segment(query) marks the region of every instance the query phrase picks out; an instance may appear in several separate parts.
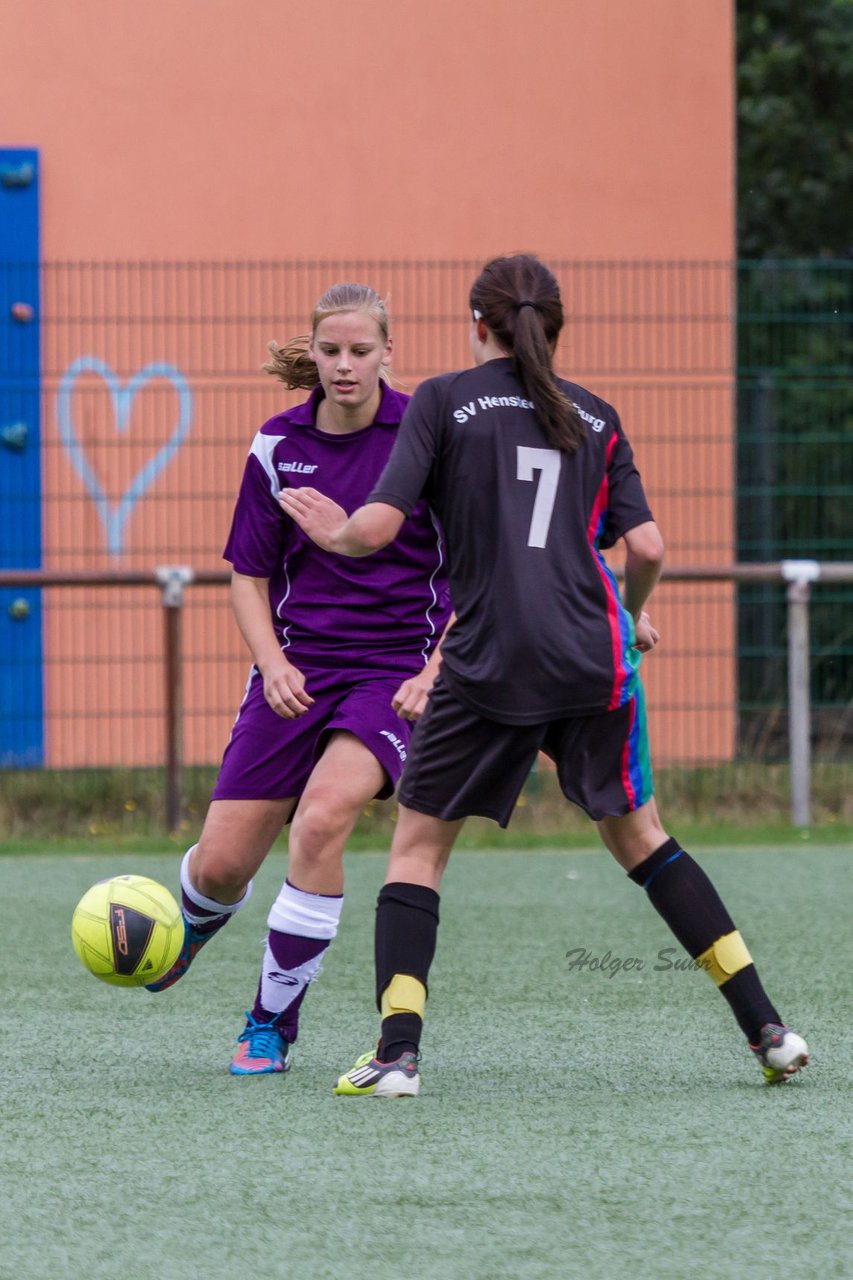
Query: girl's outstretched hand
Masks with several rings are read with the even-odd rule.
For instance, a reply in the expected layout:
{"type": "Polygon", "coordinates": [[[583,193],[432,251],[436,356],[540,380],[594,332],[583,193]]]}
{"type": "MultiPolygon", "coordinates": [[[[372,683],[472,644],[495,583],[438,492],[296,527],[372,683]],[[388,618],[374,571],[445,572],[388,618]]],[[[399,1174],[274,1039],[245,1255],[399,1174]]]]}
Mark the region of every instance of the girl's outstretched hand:
{"type": "Polygon", "coordinates": [[[334,537],[346,522],[348,517],[344,509],[325,495],[310,487],[284,488],[278,495],[279,506],[321,548],[328,551],[334,551],[334,537]]]}

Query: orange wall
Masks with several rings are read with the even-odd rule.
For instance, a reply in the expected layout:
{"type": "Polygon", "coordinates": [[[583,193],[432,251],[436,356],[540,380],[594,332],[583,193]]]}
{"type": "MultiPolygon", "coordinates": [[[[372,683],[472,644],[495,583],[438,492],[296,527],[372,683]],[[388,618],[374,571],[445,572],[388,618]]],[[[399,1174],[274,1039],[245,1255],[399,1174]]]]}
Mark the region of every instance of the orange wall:
{"type": "Polygon", "coordinates": [[[262,5],[236,0],[43,0],[34,5],[1,0],[0,43],[6,52],[0,86],[0,125],[6,145],[37,146],[42,150],[43,250],[45,258],[146,258],[475,257],[520,249],[570,258],[730,258],[733,251],[733,41],[731,0],[392,0],[262,5]]]}

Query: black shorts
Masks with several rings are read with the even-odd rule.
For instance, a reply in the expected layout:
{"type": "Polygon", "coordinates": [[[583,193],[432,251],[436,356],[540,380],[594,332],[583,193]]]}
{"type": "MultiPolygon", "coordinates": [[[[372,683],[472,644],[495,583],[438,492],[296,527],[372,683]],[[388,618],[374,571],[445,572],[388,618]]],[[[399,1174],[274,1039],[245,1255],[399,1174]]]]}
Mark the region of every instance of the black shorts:
{"type": "Polygon", "coordinates": [[[511,725],[485,719],[459,702],[439,677],[430,696],[427,708],[416,725],[398,795],[399,802],[408,808],[449,822],[474,815],[491,818],[507,827],[519,796],[541,750],[554,761],[562,793],[596,821],[607,816],[623,816],[650,800],[653,790],[643,691],[639,681],[634,696],[623,707],[597,715],[564,719],[531,725],[511,725]]]}

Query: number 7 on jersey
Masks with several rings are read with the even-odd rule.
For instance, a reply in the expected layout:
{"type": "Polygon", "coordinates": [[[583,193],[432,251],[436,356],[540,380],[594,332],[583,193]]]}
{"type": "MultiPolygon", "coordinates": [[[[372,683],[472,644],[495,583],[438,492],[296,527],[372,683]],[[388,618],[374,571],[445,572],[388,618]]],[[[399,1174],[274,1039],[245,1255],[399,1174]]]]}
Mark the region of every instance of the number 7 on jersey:
{"type": "Polygon", "coordinates": [[[563,454],[559,450],[522,446],[517,446],[517,479],[524,481],[534,481],[534,472],[540,472],[533,506],[527,546],[545,548],[556,496],[563,454]]]}

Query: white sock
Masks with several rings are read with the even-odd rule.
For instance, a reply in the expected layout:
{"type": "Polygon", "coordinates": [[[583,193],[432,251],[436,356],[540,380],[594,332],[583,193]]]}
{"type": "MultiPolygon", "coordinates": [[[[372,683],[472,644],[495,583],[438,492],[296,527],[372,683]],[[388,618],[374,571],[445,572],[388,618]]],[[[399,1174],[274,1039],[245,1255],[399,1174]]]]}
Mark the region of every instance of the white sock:
{"type": "Polygon", "coordinates": [[[247,903],[251,895],[253,881],[250,880],[242,897],[236,903],[228,904],[222,903],[201,894],[191,882],[189,874],[189,858],[197,846],[192,846],[183,857],[180,870],[180,879],[182,891],[182,911],[188,922],[195,927],[224,924],[228,919],[247,903]]]}
{"type": "Polygon", "coordinates": [[[254,1014],[264,1020],[275,1020],[284,1037],[292,1043],[296,1039],[299,1009],[308,987],[319,975],[326,950],[336,934],[343,904],[343,897],[304,893],[286,882],[270,911],[268,921],[270,928],[266,941],[254,1014]]]}

